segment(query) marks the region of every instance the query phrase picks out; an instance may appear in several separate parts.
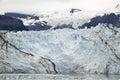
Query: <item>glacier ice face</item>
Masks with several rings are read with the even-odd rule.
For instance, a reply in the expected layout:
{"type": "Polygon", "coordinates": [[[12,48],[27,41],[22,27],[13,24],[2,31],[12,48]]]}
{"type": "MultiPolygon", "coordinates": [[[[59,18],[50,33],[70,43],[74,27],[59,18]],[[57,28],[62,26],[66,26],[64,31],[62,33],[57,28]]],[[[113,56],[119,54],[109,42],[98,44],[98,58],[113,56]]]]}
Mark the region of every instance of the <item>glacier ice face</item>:
{"type": "Polygon", "coordinates": [[[42,73],[42,74],[46,73],[51,74],[55,74],[57,73],[55,64],[49,59],[45,58],[41,56],[37,56],[31,53],[20,50],[22,49],[17,48],[17,46],[9,42],[6,38],[7,36],[6,37],[6,32],[1,32],[0,35],[0,48],[1,46],[0,53],[0,73],[33,73],[31,74],[38,73],[42,73]]]}
{"type": "Polygon", "coordinates": [[[120,29],[118,28],[112,28],[110,25],[109,27],[103,24],[100,24],[95,27],[90,29],[82,29],[76,30],[68,29],[64,29],[41,31],[32,31],[26,32],[28,31],[16,32],[6,32],[3,37],[7,42],[8,43],[4,43],[4,41],[0,38],[1,39],[0,44],[1,47],[0,52],[0,73],[51,73],[60,73],[64,74],[69,73],[69,74],[78,73],[76,74],[83,73],[93,73],[102,74],[100,73],[107,74],[120,74],[120,49],[119,51],[120,45],[120,29]]]}

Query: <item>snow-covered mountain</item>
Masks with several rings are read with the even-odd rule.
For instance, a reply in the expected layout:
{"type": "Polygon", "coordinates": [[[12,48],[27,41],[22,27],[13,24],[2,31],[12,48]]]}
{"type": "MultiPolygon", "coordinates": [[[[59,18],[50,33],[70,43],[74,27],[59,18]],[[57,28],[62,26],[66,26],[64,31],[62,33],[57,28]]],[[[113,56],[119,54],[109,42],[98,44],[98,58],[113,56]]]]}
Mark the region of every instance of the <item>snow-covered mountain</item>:
{"type": "Polygon", "coordinates": [[[22,20],[25,26],[30,26],[28,27],[32,26],[32,28],[38,27],[36,28],[38,28],[42,26],[44,28],[46,29],[44,30],[51,29],[57,29],[68,28],[77,29],[78,27],[79,26],[80,26],[90,20],[90,18],[92,18],[95,14],[96,12],[87,11],[78,9],[70,9],[66,10],[62,10],[51,12],[42,12],[38,14],[33,14],[35,15],[31,14],[32,15],[28,14],[30,15],[18,13],[5,13],[6,16],[14,17],[18,19],[22,20]],[[49,26],[52,26],[48,28],[45,28],[49,26]],[[37,20],[36,18],[37,16],[37,20]]]}
{"type": "Polygon", "coordinates": [[[120,18],[120,6],[119,4],[114,7],[110,9],[108,9],[104,11],[102,11],[98,13],[99,12],[87,11],[83,10],[74,8],[73,9],[61,10],[55,11],[49,12],[51,11],[46,12],[44,11],[38,14],[39,13],[35,14],[30,14],[14,13],[5,13],[6,16],[8,16],[22,20],[24,25],[30,30],[42,30],[55,29],[53,30],[67,28],[75,29],[88,27],[89,29],[91,26],[95,26],[99,24],[100,23],[104,23],[111,24],[118,27],[120,26],[119,22],[120,24],[119,16],[120,18]]]}
{"type": "Polygon", "coordinates": [[[115,27],[120,27],[120,5],[118,4],[117,6],[111,9],[106,10],[101,12],[94,17],[93,18],[92,17],[90,21],[86,23],[81,26],[79,26],[79,28],[83,28],[87,27],[90,28],[91,26],[95,27],[97,25],[101,23],[108,24],[106,25],[112,24],[114,28],[115,27]]]}

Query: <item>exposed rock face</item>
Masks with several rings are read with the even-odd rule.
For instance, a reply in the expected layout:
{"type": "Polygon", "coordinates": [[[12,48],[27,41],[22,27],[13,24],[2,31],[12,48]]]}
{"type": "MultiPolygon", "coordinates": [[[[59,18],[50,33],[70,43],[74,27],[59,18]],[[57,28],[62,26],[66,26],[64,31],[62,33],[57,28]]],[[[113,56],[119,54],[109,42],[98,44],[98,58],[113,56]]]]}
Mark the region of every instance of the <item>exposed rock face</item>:
{"type": "Polygon", "coordinates": [[[33,31],[25,32],[27,31],[20,32],[14,33],[16,32],[1,32],[0,35],[0,48],[1,46],[0,53],[0,73],[63,73],[61,74],[70,73],[68,74],[77,73],[86,73],[107,74],[120,74],[120,29],[118,28],[113,28],[112,26],[108,26],[102,24],[90,29],[84,29],[76,30],[66,29],[47,31],[40,31],[42,32],[33,31]]]}
{"type": "Polygon", "coordinates": [[[119,8],[120,6],[120,4],[118,4],[114,7],[117,8],[119,8]]]}
{"type": "Polygon", "coordinates": [[[71,29],[75,29],[71,26],[73,25],[68,24],[70,25],[63,24],[63,25],[58,26],[54,28],[54,30],[67,28],[71,29]]]}
{"type": "Polygon", "coordinates": [[[114,25],[116,27],[120,27],[120,15],[119,14],[117,15],[113,13],[109,14],[105,14],[104,16],[99,16],[92,18],[90,22],[88,23],[86,23],[81,26],[79,26],[79,28],[83,28],[88,27],[86,28],[94,27],[100,23],[112,24],[114,28],[114,25]]]}
{"type": "Polygon", "coordinates": [[[27,30],[23,24],[22,21],[14,18],[3,15],[0,15],[0,30],[11,30],[9,31],[14,30],[19,31],[23,30],[27,30]]]}
{"type": "Polygon", "coordinates": [[[70,13],[74,13],[79,11],[83,11],[79,9],[72,9],[71,8],[70,13]]]}
{"type": "Polygon", "coordinates": [[[29,24],[30,25],[25,25],[28,30],[35,30],[36,31],[47,30],[51,28],[52,27],[46,24],[48,23],[44,22],[38,22],[35,20],[39,20],[39,16],[31,15],[27,14],[15,13],[5,13],[6,16],[8,16],[18,19],[26,19],[29,23],[29,20],[33,20],[34,21],[29,24]],[[34,22],[35,21],[37,22],[34,22]]]}

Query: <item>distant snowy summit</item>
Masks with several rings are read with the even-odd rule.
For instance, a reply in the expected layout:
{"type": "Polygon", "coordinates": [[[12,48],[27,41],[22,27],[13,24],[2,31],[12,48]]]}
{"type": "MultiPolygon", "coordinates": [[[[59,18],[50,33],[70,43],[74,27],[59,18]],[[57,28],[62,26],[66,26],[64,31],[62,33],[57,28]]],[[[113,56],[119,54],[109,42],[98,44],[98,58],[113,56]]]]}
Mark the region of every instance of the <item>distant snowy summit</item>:
{"type": "Polygon", "coordinates": [[[117,4],[115,8],[119,8],[120,6],[120,4],[118,4],[118,6],[117,4]]]}
{"type": "MultiPolygon", "coordinates": [[[[4,15],[4,16],[9,17],[16,19],[18,19],[23,22],[24,26],[20,27],[22,28],[23,27],[27,29],[19,29],[22,30],[33,30],[38,31],[43,30],[47,30],[51,29],[52,30],[68,28],[71,29],[82,29],[86,27],[89,28],[97,26],[100,22],[101,25],[101,23],[106,24],[111,24],[115,27],[120,27],[120,6],[119,4],[117,5],[113,8],[97,13],[96,12],[88,11],[83,10],[74,8],[66,10],[62,10],[51,12],[46,12],[46,14],[41,12],[42,13],[30,14],[16,13],[10,12],[6,12],[4,15]]],[[[0,30],[4,30],[3,26],[1,26],[0,30]]],[[[6,29],[7,31],[7,26],[6,29]]],[[[0,19],[1,21],[1,17],[0,19]]],[[[17,26],[19,26],[18,24],[17,26]]]]}
{"type": "Polygon", "coordinates": [[[82,10],[74,8],[70,10],[70,13],[73,13],[77,12],[82,11],[82,10]]]}

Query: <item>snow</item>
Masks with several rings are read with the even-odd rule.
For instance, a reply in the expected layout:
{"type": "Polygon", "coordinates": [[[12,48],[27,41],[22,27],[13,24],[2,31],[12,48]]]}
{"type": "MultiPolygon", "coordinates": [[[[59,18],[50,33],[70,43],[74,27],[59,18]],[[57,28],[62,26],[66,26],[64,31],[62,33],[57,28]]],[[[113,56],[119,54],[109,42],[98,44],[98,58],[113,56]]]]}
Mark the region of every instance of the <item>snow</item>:
{"type": "Polygon", "coordinates": [[[119,14],[120,14],[120,5],[118,4],[117,6],[109,8],[105,10],[97,12],[98,11],[91,11],[83,10],[77,11],[73,13],[70,13],[70,11],[71,9],[56,10],[52,11],[48,11],[42,10],[38,13],[35,13],[33,14],[39,16],[39,20],[31,19],[30,18],[24,19],[21,18],[22,22],[23,20],[24,25],[28,26],[31,25],[35,25],[35,23],[41,23],[45,21],[46,23],[47,21],[47,25],[53,26],[51,27],[53,28],[57,26],[61,26],[65,24],[66,25],[72,25],[73,28],[77,29],[79,25],[80,26],[83,25],[85,23],[90,21],[90,19],[92,19],[94,17],[99,16],[103,16],[105,14],[115,13],[116,15],[119,14]]]}
{"type": "Polygon", "coordinates": [[[97,15],[99,15],[103,16],[105,14],[115,13],[116,15],[119,14],[120,14],[120,4],[117,4],[116,6],[109,8],[105,10],[99,12],[97,15]]]}
{"type": "Polygon", "coordinates": [[[76,12],[72,13],[70,13],[70,10],[72,9],[67,9],[65,10],[61,10],[57,11],[59,10],[54,11],[50,12],[52,11],[45,11],[38,13],[34,14],[40,17],[39,20],[32,19],[26,18],[28,19],[22,19],[21,17],[22,22],[23,20],[24,25],[28,26],[29,25],[35,25],[33,24],[45,21],[48,23],[46,24],[52,26],[52,28],[53,28],[57,26],[61,26],[65,24],[68,25],[70,25],[68,24],[72,25],[73,28],[78,28],[78,26],[80,26],[85,23],[89,21],[96,13],[97,12],[83,10],[81,11],[76,12]]]}
{"type": "Polygon", "coordinates": [[[24,25],[26,26],[30,26],[30,25],[34,26],[36,21],[34,20],[36,19],[24,18],[20,18],[18,19],[22,20],[24,25]]]}

